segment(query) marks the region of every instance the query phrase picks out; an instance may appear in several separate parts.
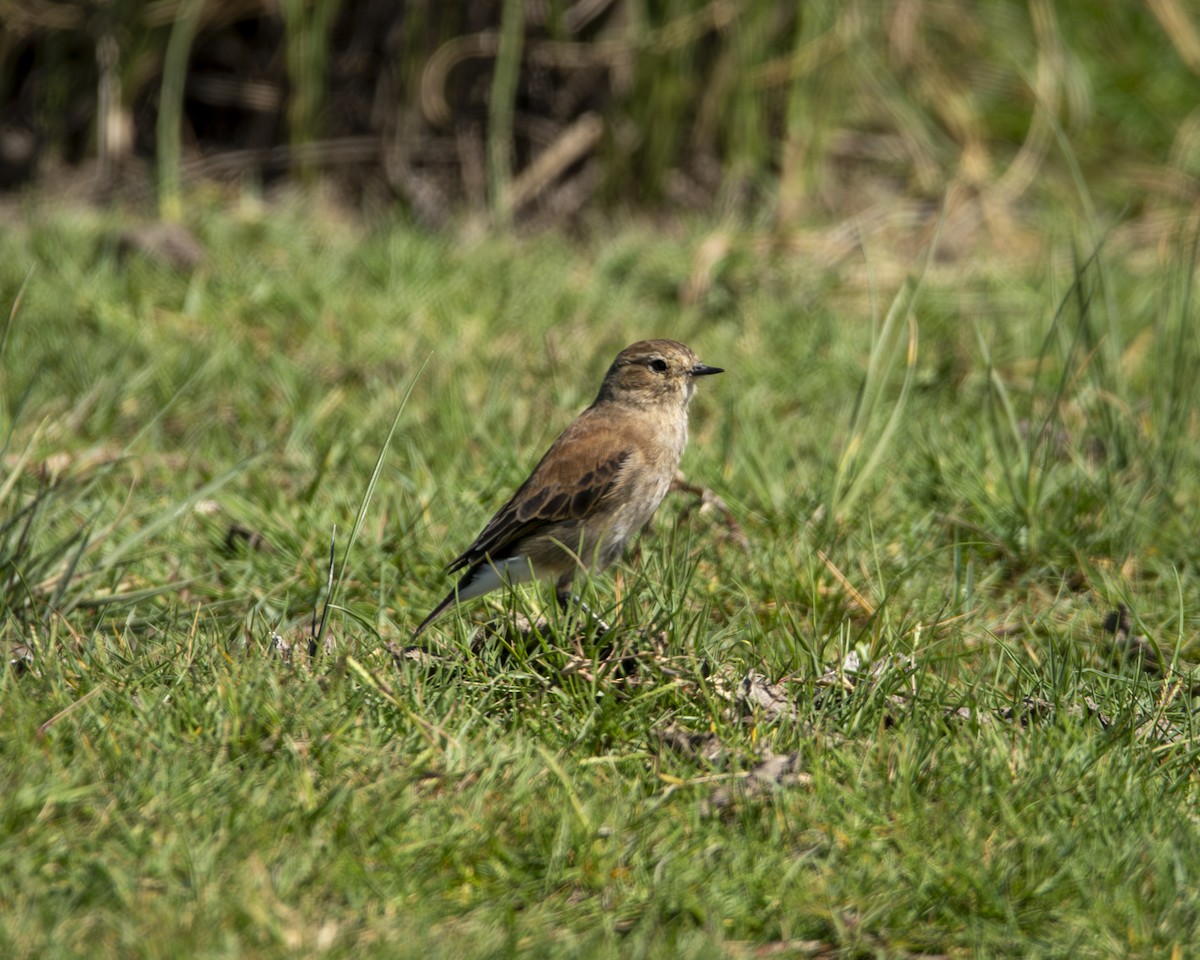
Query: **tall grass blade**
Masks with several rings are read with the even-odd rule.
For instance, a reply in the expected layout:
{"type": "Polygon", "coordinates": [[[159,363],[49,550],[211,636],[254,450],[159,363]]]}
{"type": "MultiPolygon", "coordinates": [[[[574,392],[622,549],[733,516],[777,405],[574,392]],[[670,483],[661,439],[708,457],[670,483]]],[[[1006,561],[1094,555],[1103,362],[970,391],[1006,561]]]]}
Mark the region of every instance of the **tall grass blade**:
{"type": "Polygon", "coordinates": [[[495,63],[489,105],[487,148],[488,175],[493,221],[499,227],[508,226],[512,211],[512,199],[513,123],[524,40],[525,24],[524,0],[503,0],[499,48],[495,63]]]}
{"type": "Polygon", "coordinates": [[[317,140],[320,134],[318,123],[325,90],[330,31],[342,0],[283,0],[281,7],[286,30],[285,47],[288,76],[291,87],[287,108],[289,127],[289,139],[298,168],[299,180],[311,184],[316,174],[309,152],[299,148],[317,140]]]}
{"type": "Polygon", "coordinates": [[[323,645],[328,624],[328,610],[334,603],[347,569],[350,557],[365,519],[375,489],[382,471],[388,449],[397,430],[400,420],[415,387],[431,358],[431,352],[413,376],[400,403],[388,432],[380,449],[371,475],[360,502],[336,578],[328,588],[324,608],[316,635],[313,639],[313,645],[319,650],[323,645]]]}
{"type": "Polygon", "coordinates": [[[830,497],[830,513],[839,523],[845,520],[888,453],[891,441],[901,423],[917,369],[919,343],[916,310],[940,237],[945,218],[945,206],[916,280],[910,278],[896,295],[873,343],[866,371],[858,392],[850,424],[849,438],[839,457],[830,497]],[[877,435],[871,436],[889,371],[894,367],[902,344],[904,348],[904,377],[898,395],[877,435]]]}
{"type": "Polygon", "coordinates": [[[165,221],[177,221],[182,217],[181,177],[183,106],[188,64],[192,45],[205,0],[184,0],[171,27],[165,54],[156,129],[156,164],[157,170],[159,215],[165,221]]]}
{"type": "Polygon", "coordinates": [[[1188,447],[1188,422],[1193,415],[1200,397],[1196,372],[1200,362],[1200,339],[1197,335],[1198,323],[1195,317],[1195,278],[1200,266],[1200,225],[1191,236],[1186,252],[1179,257],[1172,282],[1168,287],[1159,310],[1157,337],[1162,353],[1158,368],[1167,374],[1155,379],[1157,416],[1156,477],[1161,490],[1172,490],[1181,453],[1188,447]]]}
{"type": "Polygon", "coordinates": [[[30,265],[14,297],[3,331],[0,331],[0,361],[4,358],[11,330],[14,324],[28,286],[36,270],[36,263],[30,265]]]}

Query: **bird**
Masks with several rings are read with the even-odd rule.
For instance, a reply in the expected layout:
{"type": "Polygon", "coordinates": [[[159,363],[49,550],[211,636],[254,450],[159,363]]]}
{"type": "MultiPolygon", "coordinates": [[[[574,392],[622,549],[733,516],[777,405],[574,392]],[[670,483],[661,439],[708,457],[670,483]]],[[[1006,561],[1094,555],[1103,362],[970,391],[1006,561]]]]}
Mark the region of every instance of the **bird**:
{"type": "Polygon", "coordinates": [[[667,338],[638,341],[622,350],[608,369],[594,402],[566,428],[507,502],[503,504],[471,544],[448,565],[447,573],[463,572],[456,585],[416,628],[413,639],[453,606],[503,587],[538,580],[554,580],[556,601],[565,608],[570,602],[577,572],[599,573],[621,556],[627,542],[648,523],[669,490],[688,440],[688,407],[698,378],[723,373],[723,368],[705,365],[687,345],[667,338]]]}

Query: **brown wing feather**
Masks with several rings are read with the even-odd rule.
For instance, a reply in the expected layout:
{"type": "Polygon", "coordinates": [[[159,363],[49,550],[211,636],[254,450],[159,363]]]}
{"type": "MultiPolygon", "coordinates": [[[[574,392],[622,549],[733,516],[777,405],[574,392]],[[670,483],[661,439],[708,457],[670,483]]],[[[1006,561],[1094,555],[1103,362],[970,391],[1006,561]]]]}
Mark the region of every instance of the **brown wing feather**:
{"type": "Polygon", "coordinates": [[[632,452],[629,448],[614,451],[612,444],[586,442],[588,431],[577,421],[550,449],[526,481],[498,511],[467,550],[451,563],[447,570],[454,571],[479,563],[488,557],[502,559],[513,546],[539,529],[568,520],[584,518],[611,492],[632,452]],[[573,447],[569,455],[563,455],[562,450],[567,444],[573,447]]]}

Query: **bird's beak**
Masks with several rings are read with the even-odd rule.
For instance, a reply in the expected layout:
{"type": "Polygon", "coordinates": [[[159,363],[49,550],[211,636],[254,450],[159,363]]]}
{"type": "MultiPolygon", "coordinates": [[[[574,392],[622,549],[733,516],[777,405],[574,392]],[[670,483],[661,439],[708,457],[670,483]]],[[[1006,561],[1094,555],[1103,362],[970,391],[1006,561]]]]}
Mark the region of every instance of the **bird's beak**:
{"type": "Polygon", "coordinates": [[[719,374],[724,372],[723,368],[712,367],[698,362],[690,371],[691,376],[695,377],[719,374]]]}

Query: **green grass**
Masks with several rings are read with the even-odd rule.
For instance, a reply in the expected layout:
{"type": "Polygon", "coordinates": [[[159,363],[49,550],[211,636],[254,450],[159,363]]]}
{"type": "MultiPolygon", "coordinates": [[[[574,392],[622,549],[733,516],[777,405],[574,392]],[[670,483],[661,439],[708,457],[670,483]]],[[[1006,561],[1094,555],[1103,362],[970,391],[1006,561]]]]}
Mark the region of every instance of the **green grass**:
{"type": "Polygon", "coordinates": [[[34,209],[24,227],[0,233],[0,302],[9,314],[0,387],[0,641],[30,648],[27,668],[0,670],[0,948],[4,956],[502,956],[750,956],[764,944],[784,955],[1082,957],[1190,955],[1200,944],[1198,781],[1191,689],[1200,606],[1194,257],[1185,247],[1151,263],[1118,246],[1094,252],[1052,244],[1038,269],[994,259],[925,273],[913,314],[920,349],[910,356],[900,279],[863,284],[856,267],[824,271],[733,226],[622,224],[583,238],[453,239],[384,223],[366,231],[322,207],[206,212],[191,214],[209,258],[191,277],[116,251],[113,219],[34,209]],[[672,497],[630,561],[586,588],[591,603],[619,622],[617,643],[660,654],[624,676],[576,659],[572,642],[469,647],[484,617],[541,606],[536,590],[473,604],[435,627],[445,653],[426,665],[391,655],[449,584],[441,571],[592,394],[618,348],[649,335],[681,338],[728,372],[697,391],[685,473],[727,501],[749,544],[741,548],[719,515],[672,497]],[[330,653],[305,654],[336,526],[338,569],[381,451],[385,459],[329,614],[330,653]],[[722,690],[752,671],[784,684],[787,715],[734,709],[722,690]],[[1114,657],[1101,622],[1123,603],[1160,666],[1114,657]],[[845,690],[816,682],[850,652],[888,669],[845,690]],[[680,303],[704,244],[724,230],[730,249],[686,307],[680,303]],[[766,751],[794,757],[794,775],[773,790],[748,786],[766,751]],[[709,752],[664,744],[670,726],[709,740],[709,752]]]}

